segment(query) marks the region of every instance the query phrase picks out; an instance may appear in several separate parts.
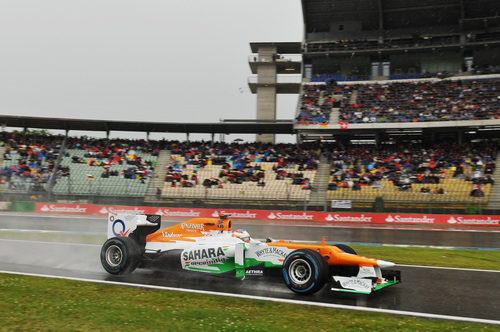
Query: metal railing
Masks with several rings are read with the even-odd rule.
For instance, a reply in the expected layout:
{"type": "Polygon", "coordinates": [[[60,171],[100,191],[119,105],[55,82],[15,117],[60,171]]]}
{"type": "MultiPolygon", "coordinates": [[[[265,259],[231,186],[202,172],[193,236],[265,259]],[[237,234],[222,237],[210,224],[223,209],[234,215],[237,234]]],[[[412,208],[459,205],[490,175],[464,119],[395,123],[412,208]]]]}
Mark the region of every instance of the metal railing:
{"type": "Polygon", "coordinates": [[[257,54],[255,55],[250,55],[247,60],[251,63],[266,62],[302,62],[302,56],[301,54],[297,54],[277,55],[280,57],[277,57],[269,59],[269,57],[262,57],[257,54]]]}
{"type": "MultiPolygon", "coordinates": [[[[280,74],[276,76],[276,83],[281,84],[298,84],[302,83],[302,77],[301,75],[291,74],[286,74],[288,75],[282,74],[284,75],[280,74]]],[[[261,83],[263,84],[270,83],[272,82],[260,82],[258,81],[258,77],[257,75],[253,75],[248,77],[248,83],[250,84],[254,84],[261,83]]]]}
{"type": "Polygon", "coordinates": [[[290,198],[285,195],[279,198],[263,197],[257,197],[242,195],[238,196],[207,188],[199,195],[187,192],[175,194],[161,193],[152,194],[138,193],[130,189],[125,191],[117,186],[108,186],[108,192],[99,191],[100,186],[96,184],[83,184],[83,190],[87,185],[89,190],[83,191],[81,186],[78,191],[56,191],[50,196],[46,190],[34,190],[34,186],[30,184],[25,186],[26,191],[14,190],[0,190],[0,200],[5,201],[71,202],[99,204],[167,206],[199,208],[206,207],[254,209],[267,209],[342,212],[379,212],[402,213],[447,214],[500,214],[500,200],[494,200],[484,197],[472,198],[467,201],[459,201],[451,199],[445,199],[438,201],[432,200],[388,199],[381,195],[381,199],[375,199],[339,197],[334,198],[337,200],[345,198],[350,204],[351,208],[347,209],[332,207],[332,199],[324,196],[320,199],[316,197],[313,202],[310,198],[310,191],[304,191],[300,197],[290,198]],[[112,193],[115,188],[116,192],[112,193]]]}

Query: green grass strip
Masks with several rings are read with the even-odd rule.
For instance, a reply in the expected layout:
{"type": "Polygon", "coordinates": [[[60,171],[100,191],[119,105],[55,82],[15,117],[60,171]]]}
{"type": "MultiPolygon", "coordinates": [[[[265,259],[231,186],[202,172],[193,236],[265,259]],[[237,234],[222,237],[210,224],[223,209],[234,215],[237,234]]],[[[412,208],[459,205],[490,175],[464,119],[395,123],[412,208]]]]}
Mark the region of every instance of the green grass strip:
{"type": "Polygon", "coordinates": [[[395,315],[316,307],[312,306],[281,303],[177,292],[144,289],[47,278],[0,274],[0,331],[183,331],[372,331],[498,331],[498,326],[417,318],[395,315]]]}

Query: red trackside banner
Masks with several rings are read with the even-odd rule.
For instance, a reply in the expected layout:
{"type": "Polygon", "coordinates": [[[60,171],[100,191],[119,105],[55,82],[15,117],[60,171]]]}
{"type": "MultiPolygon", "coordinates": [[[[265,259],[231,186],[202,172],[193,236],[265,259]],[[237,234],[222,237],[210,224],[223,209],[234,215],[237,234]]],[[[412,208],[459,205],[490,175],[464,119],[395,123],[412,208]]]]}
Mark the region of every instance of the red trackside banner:
{"type": "Polygon", "coordinates": [[[500,226],[500,215],[461,215],[419,214],[379,213],[324,212],[302,211],[281,211],[259,210],[215,209],[164,208],[141,206],[126,206],[104,205],[78,204],[35,203],[35,212],[44,213],[86,214],[105,215],[112,213],[159,214],[167,218],[194,218],[198,217],[213,218],[219,217],[219,213],[230,214],[232,219],[267,220],[302,221],[337,223],[385,224],[411,224],[489,226],[500,226]]]}

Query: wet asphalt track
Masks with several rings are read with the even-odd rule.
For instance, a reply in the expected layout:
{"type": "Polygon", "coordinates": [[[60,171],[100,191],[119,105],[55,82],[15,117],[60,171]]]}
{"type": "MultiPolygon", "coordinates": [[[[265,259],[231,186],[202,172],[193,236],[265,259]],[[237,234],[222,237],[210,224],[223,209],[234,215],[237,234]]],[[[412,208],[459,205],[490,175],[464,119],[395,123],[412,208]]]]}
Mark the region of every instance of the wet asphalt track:
{"type": "MultiPolygon", "coordinates": [[[[0,241],[0,270],[102,280],[216,291],[319,302],[370,307],[494,320],[500,320],[500,272],[493,272],[399,266],[396,268],[402,271],[403,283],[370,295],[346,294],[329,291],[327,287],[312,296],[298,296],[288,290],[279,277],[271,278],[248,277],[244,280],[216,277],[198,273],[158,270],[139,269],[129,276],[111,276],[102,269],[99,259],[100,245],[73,243],[47,242],[4,239],[0,241]]],[[[106,223],[102,218],[75,217],[54,218],[38,216],[18,216],[0,215],[0,229],[28,229],[58,231],[104,235],[106,223]]],[[[378,242],[372,240],[382,235],[373,235],[371,241],[360,241],[367,229],[332,229],[321,227],[316,231],[310,227],[300,227],[240,224],[236,227],[245,227],[256,237],[270,236],[276,238],[307,240],[315,240],[318,234],[326,235],[328,240],[341,242],[340,236],[348,236],[349,240],[343,239],[342,242],[378,242]]],[[[473,239],[491,233],[474,232],[473,239]]],[[[458,246],[471,247],[470,243],[462,243],[458,246]]],[[[420,235],[423,240],[428,241],[430,236],[420,235]]],[[[433,234],[437,231],[424,231],[433,234]]],[[[438,242],[434,245],[447,245],[438,242]]]]}
{"type": "MultiPolygon", "coordinates": [[[[500,229],[489,227],[478,228],[474,230],[461,229],[457,230],[430,229],[406,227],[392,228],[382,226],[378,227],[360,227],[360,225],[347,226],[331,225],[320,223],[314,225],[295,222],[284,223],[237,220],[233,220],[234,224],[233,229],[245,227],[253,237],[263,239],[270,237],[276,239],[303,241],[313,241],[320,242],[324,235],[327,242],[354,243],[392,244],[403,245],[419,245],[482,248],[495,248],[500,249],[500,229]]],[[[72,232],[80,234],[106,234],[106,217],[70,216],[53,216],[0,214],[0,230],[8,229],[25,230],[38,230],[72,232]]],[[[171,221],[162,221],[162,227],[167,227],[185,220],[180,218],[175,222],[172,218],[171,221]]]]}

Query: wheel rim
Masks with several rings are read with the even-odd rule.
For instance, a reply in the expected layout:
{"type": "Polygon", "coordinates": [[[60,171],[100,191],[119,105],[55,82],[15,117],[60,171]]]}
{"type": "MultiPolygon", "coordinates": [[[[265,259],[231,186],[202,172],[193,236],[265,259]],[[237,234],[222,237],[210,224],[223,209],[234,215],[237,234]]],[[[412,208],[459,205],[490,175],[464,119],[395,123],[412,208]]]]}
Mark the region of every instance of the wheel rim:
{"type": "Polygon", "coordinates": [[[119,246],[115,245],[112,245],[106,249],[106,256],[105,254],[107,264],[111,267],[116,267],[120,265],[123,259],[123,254],[122,250],[119,246]]]}
{"type": "Polygon", "coordinates": [[[290,278],[294,284],[301,285],[306,284],[310,279],[312,275],[312,270],[310,264],[306,261],[302,259],[296,259],[290,264],[289,269],[289,274],[290,278]]]}

